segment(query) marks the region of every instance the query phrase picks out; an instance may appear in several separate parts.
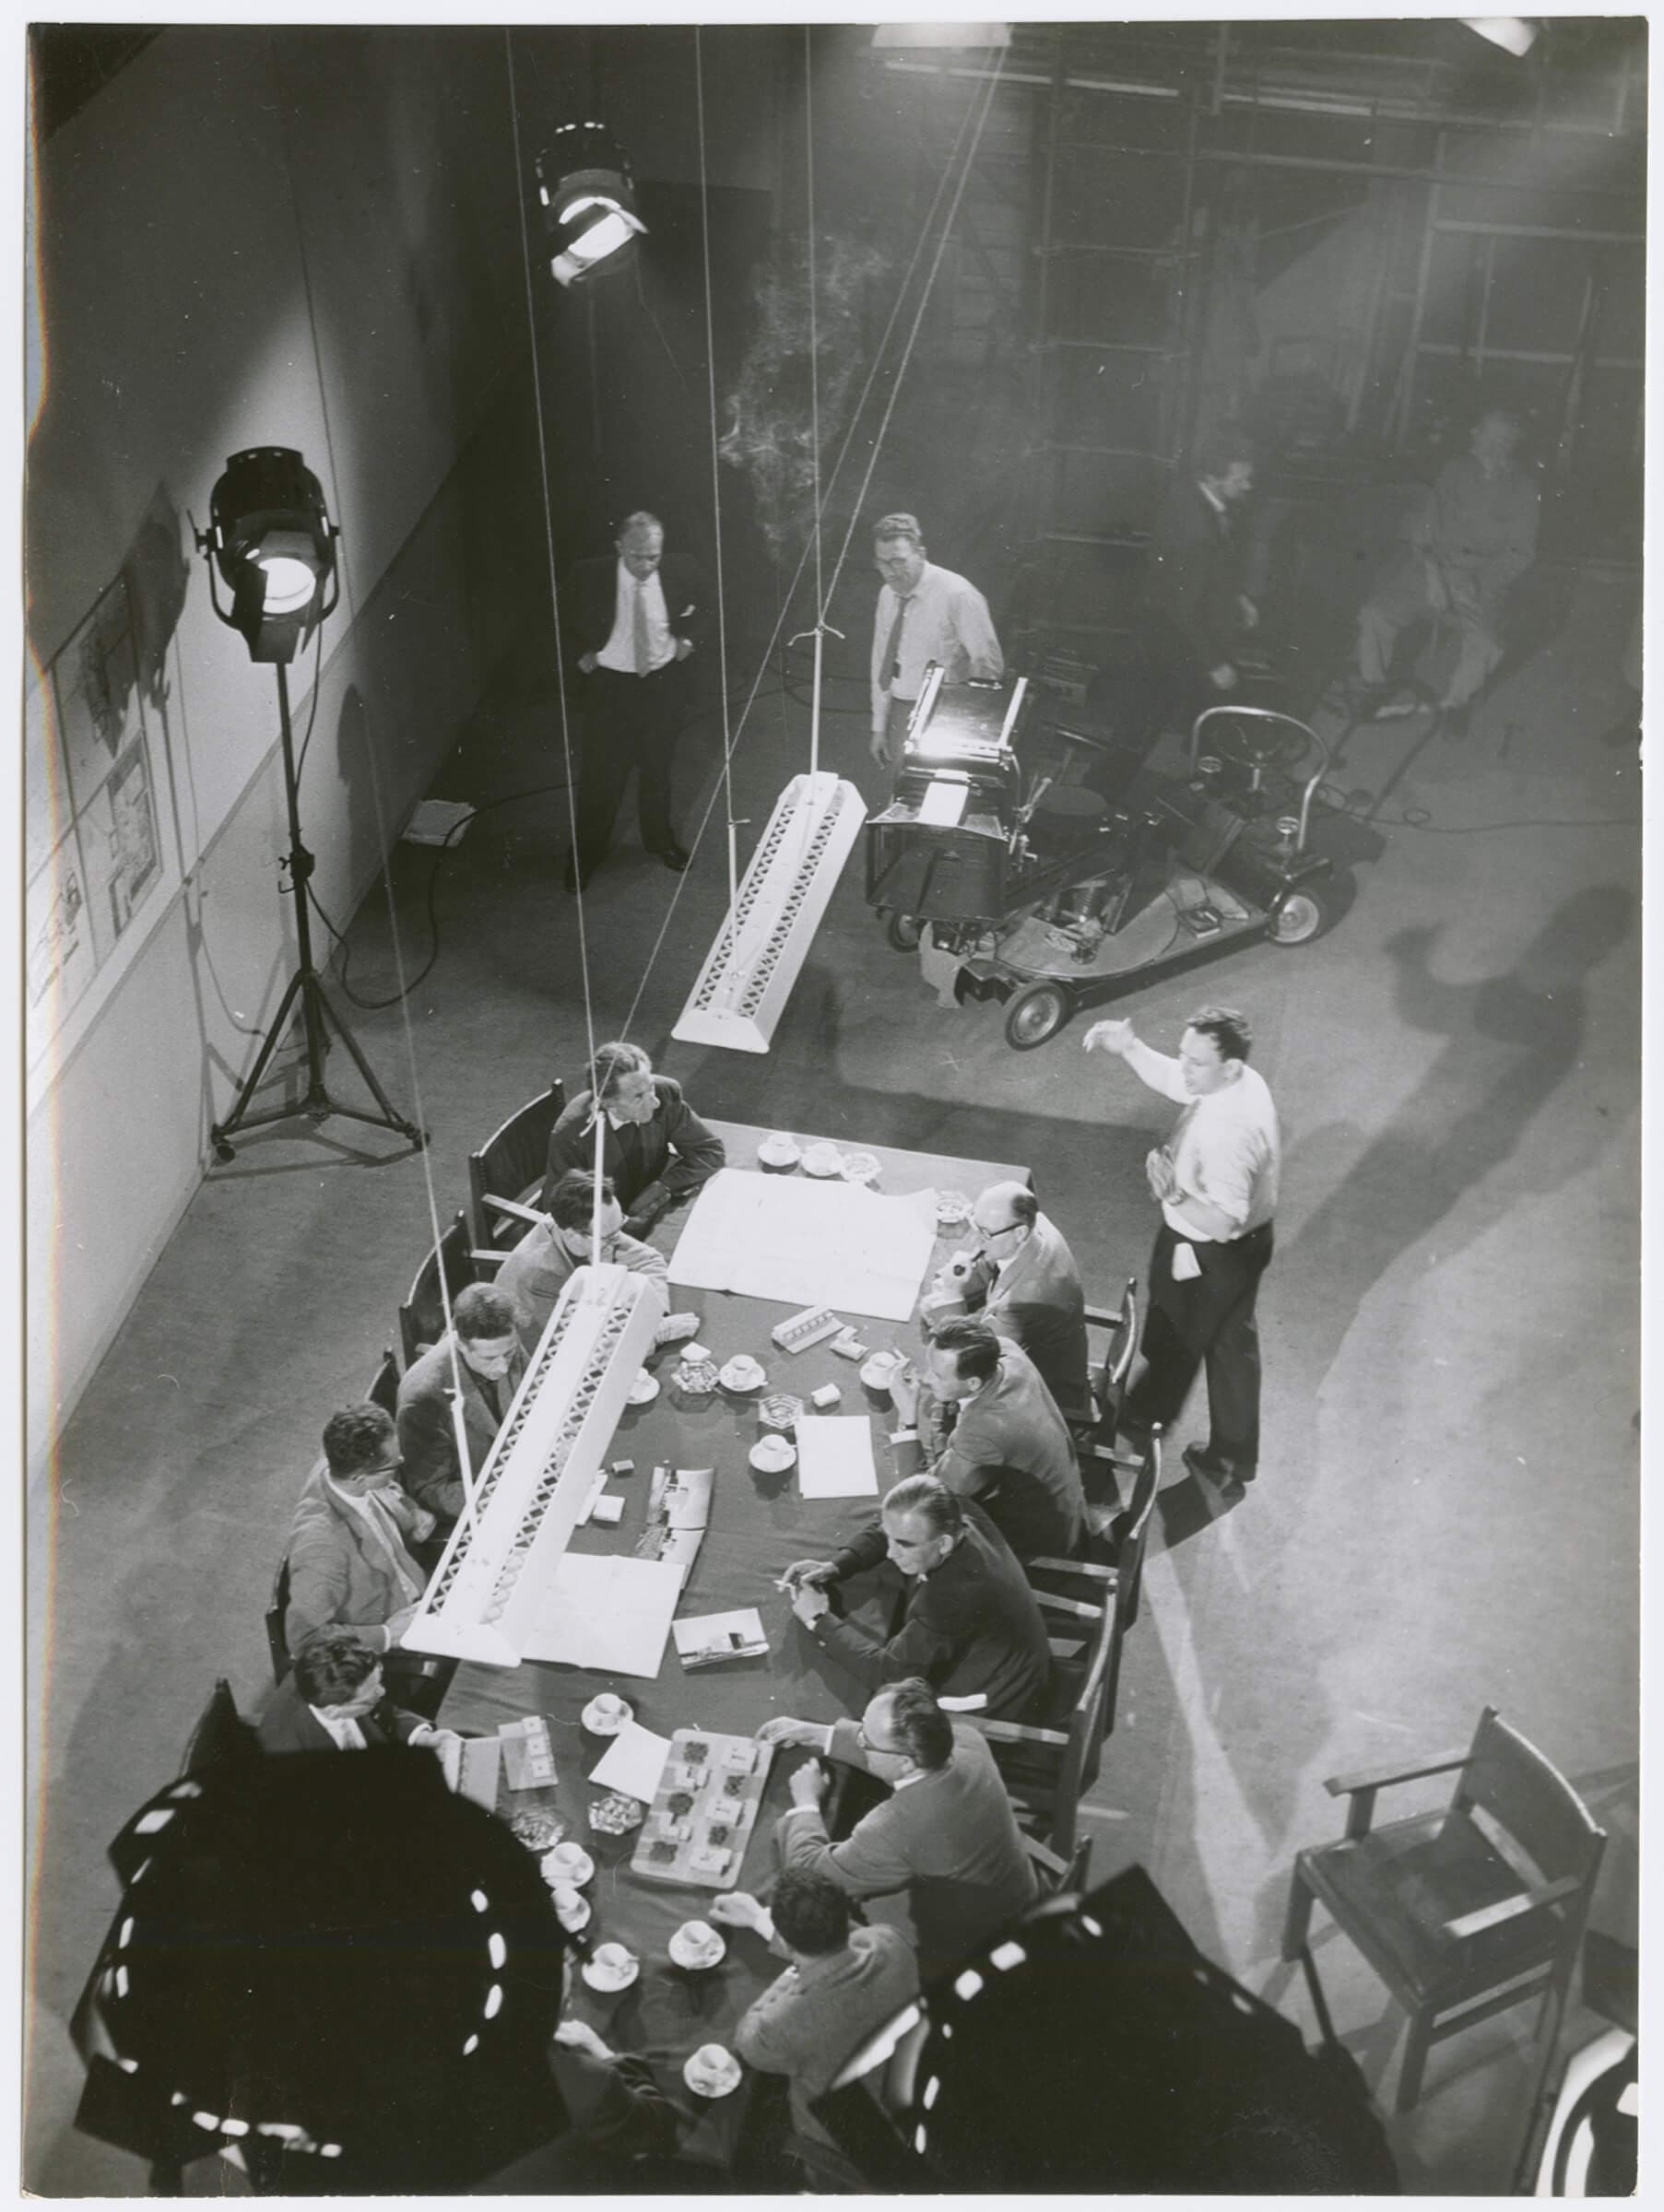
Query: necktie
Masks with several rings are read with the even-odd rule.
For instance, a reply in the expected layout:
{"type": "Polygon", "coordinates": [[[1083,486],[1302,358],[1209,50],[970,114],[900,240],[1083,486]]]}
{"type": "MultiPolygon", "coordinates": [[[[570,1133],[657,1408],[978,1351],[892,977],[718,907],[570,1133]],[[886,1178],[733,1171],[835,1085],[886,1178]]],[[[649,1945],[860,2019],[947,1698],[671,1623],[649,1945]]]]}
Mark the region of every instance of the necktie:
{"type": "Polygon", "coordinates": [[[903,598],[899,600],[881,664],[880,684],[888,690],[899,674],[898,655],[901,635],[910,599],[903,598]]]}
{"type": "Polygon", "coordinates": [[[633,614],[633,651],[635,672],[640,677],[651,673],[651,653],[645,596],[645,580],[636,579],[633,614]]]}

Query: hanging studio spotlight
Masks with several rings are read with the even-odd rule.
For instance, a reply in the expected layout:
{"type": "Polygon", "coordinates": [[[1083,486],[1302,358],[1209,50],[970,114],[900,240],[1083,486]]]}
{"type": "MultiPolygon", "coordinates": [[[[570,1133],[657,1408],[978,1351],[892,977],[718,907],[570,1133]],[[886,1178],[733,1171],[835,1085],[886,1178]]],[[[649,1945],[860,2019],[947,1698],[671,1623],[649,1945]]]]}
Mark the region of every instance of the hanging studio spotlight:
{"type": "Polygon", "coordinates": [[[294,449],[261,446],[231,455],[210,497],[210,529],[197,535],[198,548],[209,557],[210,592],[217,615],[243,636],[255,663],[288,664],[336,604],[336,527],[329,519],[319,481],[294,449]],[[230,596],[230,611],[221,604],[214,582],[216,570],[230,596]]]}
{"type": "Polygon", "coordinates": [[[636,213],[633,182],[626,159],[605,125],[592,122],[561,125],[536,165],[545,226],[550,243],[550,271],[563,288],[580,283],[605,265],[615,265],[635,237],[647,229],[636,213]]]}

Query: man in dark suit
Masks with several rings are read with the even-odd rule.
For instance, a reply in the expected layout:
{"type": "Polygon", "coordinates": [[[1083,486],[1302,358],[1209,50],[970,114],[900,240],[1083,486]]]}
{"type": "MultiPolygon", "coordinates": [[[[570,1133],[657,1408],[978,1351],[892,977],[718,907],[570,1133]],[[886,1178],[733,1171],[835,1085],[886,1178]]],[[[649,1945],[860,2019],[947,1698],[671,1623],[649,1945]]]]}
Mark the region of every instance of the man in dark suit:
{"type": "Polygon", "coordinates": [[[273,1752],[354,1749],[438,1741],[440,1733],[413,1714],[395,1706],[384,1683],[383,1654],[352,1628],[323,1628],[305,1638],[293,1653],[293,1670],[277,1689],[258,1724],[261,1749],[273,1752]]]}
{"type": "Polygon", "coordinates": [[[831,1777],[817,1759],[797,1769],[788,1784],[794,1803],[776,1826],[776,1843],[785,1867],[806,1867],[830,1877],[855,1897],[905,1892],[926,1979],[985,1944],[1037,1900],[1037,1879],[988,1743],[973,1724],[950,1719],[926,1683],[909,1678],[893,1684],[868,1701],[858,1726],[845,1719],[827,1726],[780,1716],[757,1731],[764,1743],[805,1746],[871,1775],[891,1792],[839,1843],[831,1840],[821,1807],[831,1777]]]}
{"type": "Polygon", "coordinates": [[[702,586],[688,565],[664,556],[664,531],[656,517],[641,511],[627,517],[616,536],[616,555],[576,563],[561,589],[562,645],[582,677],[582,767],[576,811],[576,845],[565,873],[569,891],[586,882],[608,851],[618,807],[632,768],[638,774],[638,821],[643,846],[675,872],[685,871],[690,856],[676,838],[671,813],[672,761],[688,705],[688,662],[703,631],[702,586]]]}
{"type": "Polygon", "coordinates": [[[448,1534],[461,1513],[466,1498],[450,1403],[459,1382],[471,1477],[477,1480],[526,1370],[526,1353],[520,1337],[520,1312],[513,1300],[492,1286],[474,1284],[460,1291],[452,1307],[453,1328],[410,1367],[400,1383],[397,1400],[397,1436],[404,1457],[400,1478],[405,1491],[436,1519],[441,1536],[448,1534]]]}
{"type": "Polygon", "coordinates": [[[625,1211],[624,1232],[642,1239],[662,1213],[679,1200],[690,1196],[725,1164],[724,1144],[688,1106],[679,1083],[655,1074],[646,1052],[626,1041],[610,1041],[595,1048],[595,1089],[578,1093],[560,1116],[551,1134],[540,1206],[550,1212],[561,1177],[575,1168],[593,1175],[597,1094],[606,1126],[603,1141],[603,1169],[625,1211]]]}
{"type": "Polygon", "coordinates": [[[1090,704],[1107,720],[1127,750],[1107,756],[1084,779],[1113,800],[1125,782],[1129,759],[1134,765],[1165,728],[1187,729],[1203,708],[1224,702],[1239,686],[1236,663],[1244,632],[1257,627],[1258,608],[1243,589],[1246,553],[1239,517],[1253,487],[1255,458],[1251,443],[1234,425],[1219,424],[1203,441],[1193,468],[1175,470],[1154,521],[1143,598],[1142,640],[1128,657],[1104,670],[1093,685],[1090,704]]]}
{"type": "Polygon", "coordinates": [[[1049,1641],[1034,1595],[1011,1548],[981,1506],[960,1497],[934,1476],[919,1473],[896,1484],[884,1499],[880,1515],[828,1561],[798,1560],[785,1571],[795,1614],[817,1642],[836,1655],[869,1692],[899,1678],[923,1676],[941,1694],[980,1701],[991,1716],[1021,1721],[1029,1717],[1044,1691],[1050,1667],[1049,1641]],[[834,1613],[829,1591],[889,1560],[906,1581],[903,1624],[887,1640],[834,1613]]]}

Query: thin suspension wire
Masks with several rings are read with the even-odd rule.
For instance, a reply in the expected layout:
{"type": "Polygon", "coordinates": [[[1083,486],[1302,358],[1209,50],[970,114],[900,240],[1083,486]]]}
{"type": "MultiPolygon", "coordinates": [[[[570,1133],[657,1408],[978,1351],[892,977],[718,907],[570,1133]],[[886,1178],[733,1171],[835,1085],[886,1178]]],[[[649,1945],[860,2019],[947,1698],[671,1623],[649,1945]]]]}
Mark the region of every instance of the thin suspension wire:
{"type": "Polygon", "coordinates": [[[733,907],[738,896],[737,829],[734,807],[726,626],[716,381],[714,350],[704,93],[701,29],[693,26],[704,287],[704,307],[709,392],[711,463],[717,606],[719,666],[724,739],[723,786],[725,792],[728,838],[729,907],[733,907]]]}
{"type": "MultiPolygon", "coordinates": [[[[812,26],[804,25],[806,182],[811,418],[811,459],[813,474],[813,537],[817,619],[815,630],[815,664],[811,697],[809,745],[809,773],[818,774],[825,598],[822,583],[822,507],[819,403],[818,276],[817,273],[812,69],[812,26]]],[[[809,828],[806,814],[805,831],[809,828]]]]}
{"type": "MultiPolygon", "coordinates": [[[[565,677],[543,395],[526,207],[526,181],[524,170],[517,99],[517,84],[510,27],[504,29],[516,190],[533,374],[540,477],[563,752],[567,777],[567,796],[587,1055],[592,1100],[596,1097],[596,1039],[582,864],[579,853],[577,825],[577,785],[574,772],[565,677]]],[[[600,1249],[599,1185],[598,1179],[592,1230],[595,1252],[600,1249]]]]}
{"type": "MultiPolygon", "coordinates": [[[[972,94],[938,181],[847,429],[826,490],[829,498],[841,476],[950,179],[975,109],[975,94],[972,94]]],[[[809,557],[813,541],[806,539],[790,582],[781,598],[771,636],[764,648],[745,704],[725,751],[726,771],[748,722],[809,557]]],[[[684,873],[678,880],[620,1034],[628,1039],[688,879],[684,873]]],[[[701,846],[723,785],[714,784],[691,844],[695,853],[701,846]]],[[[926,300],[940,263],[938,253],[926,283],[926,300]]],[[[863,500],[871,472],[870,465],[860,494],[863,500]]],[[[862,508],[858,500],[853,512],[857,520],[862,508]]],[[[850,539],[846,535],[840,568],[850,539]]]]}
{"type": "MultiPolygon", "coordinates": [[[[903,351],[833,572],[832,591],[835,591],[915,345],[928,302],[975,159],[1005,59],[1003,49],[997,53],[970,145],[903,351]]],[[[825,602],[821,603],[820,618],[824,620],[825,602]]]]}

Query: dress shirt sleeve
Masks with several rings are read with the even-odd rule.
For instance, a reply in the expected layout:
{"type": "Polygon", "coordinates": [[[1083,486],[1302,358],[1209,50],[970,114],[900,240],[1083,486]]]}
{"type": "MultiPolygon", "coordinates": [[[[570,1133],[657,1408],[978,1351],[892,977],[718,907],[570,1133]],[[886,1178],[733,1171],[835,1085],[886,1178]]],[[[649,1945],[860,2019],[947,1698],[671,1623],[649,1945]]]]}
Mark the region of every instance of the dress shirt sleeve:
{"type": "Polygon", "coordinates": [[[401,1485],[411,1498],[439,1518],[453,1520],[462,1512],[464,1495],[452,1429],[449,1400],[443,1388],[420,1393],[397,1407],[396,1429],[404,1464],[398,1474],[401,1485]]]}
{"type": "Polygon", "coordinates": [[[1123,1055],[1127,1064],[1145,1085],[1177,1103],[1188,1105],[1191,1097],[1185,1085],[1177,1059],[1161,1053],[1140,1041],[1136,1041],[1123,1055]]]}
{"type": "Polygon", "coordinates": [[[889,700],[882,661],[895,611],[895,600],[889,584],[880,587],[876,606],[870,667],[872,725],[874,733],[880,735],[886,730],[889,700]]]}
{"type": "Polygon", "coordinates": [[[1003,656],[985,599],[973,585],[965,584],[956,594],[950,612],[955,633],[969,660],[968,677],[979,680],[998,680],[1004,673],[1003,656]]]}

